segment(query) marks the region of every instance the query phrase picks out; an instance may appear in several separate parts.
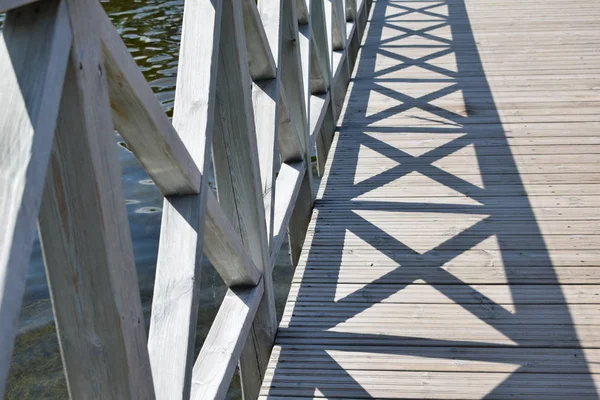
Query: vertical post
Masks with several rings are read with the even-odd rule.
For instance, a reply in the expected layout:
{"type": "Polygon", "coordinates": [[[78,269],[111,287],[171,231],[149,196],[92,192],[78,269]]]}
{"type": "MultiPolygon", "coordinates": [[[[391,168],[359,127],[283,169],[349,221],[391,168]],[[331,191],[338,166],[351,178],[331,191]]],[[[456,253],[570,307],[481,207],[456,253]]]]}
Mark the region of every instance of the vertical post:
{"type": "MultiPolygon", "coordinates": [[[[284,25],[283,41],[282,73],[292,120],[296,125],[299,132],[303,132],[303,141],[305,150],[304,157],[307,168],[294,210],[290,219],[288,231],[292,264],[296,265],[301,252],[313,206],[311,160],[311,150],[309,134],[310,70],[310,17],[307,21],[299,20],[296,8],[296,2],[292,1],[283,8],[282,19],[284,25]],[[299,21],[303,26],[299,29],[299,21]]],[[[303,0],[299,0],[302,5],[302,9],[307,8],[303,0]]]]}
{"type": "Polygon", "coordinates": [[[246,51],[241,0],[223,0],[223,19],[219,52],[219,67],[216,100],[218,106],[213,147],[213,156],[218,195],[221,206],[250,252],[252,259],[263,275],[264,293],[256,314],[247,344],[240,359],[240,368],[245,399],[252,399],[257,397],[268,362],[277,327],[272,278],[269,269],[269,251],[257,145],[257,140],[252,101],[251,82],[246,51]]]}
{"type": "Polygon", "coordinates": [[[109,398],[154,399],[154,391],[148,353],[144,320],[126,211],[121,186],[121,174],[114,141],[114,133],[100,38],[88,26],[95,18],[92,10],[85,1],[67,0],[73,36],[73,42],[61,101],[54,146],[39,216],[40,235],[57,324],[57,329],[70,395],[75,398],[105,399],[109,398]]]}
{"type": "Polygon", "coordinates": [[[145,327],[126,211],[120,183],[121,177],[114,141],[108,94],[100,53],[100,42],[82,34],[83,22],[76,6],[71,6],[74,35],[73,49],[67,72],[53,151],[39,218],[41,241],[70,396],[74,398],[100,399],[113,398],[154,399],[152,377],[146,343],[145,327]]]}
{"type": "Polygon", "coordinates": [[[199,195],[171,196],[164,201],[149,337],[149,350],[157,398],[167,400],[189,399],[190,393],[198,310],[198,293],[200,282],[200,269],[203,250],[207,194],[211,190],[207,183],[212,139],[215,122],[216,85],[219,54],[222,0],[196,0],[185,2],[173,121],[173,125],[202,174],[199,195]]]}
{"type": "Polygon", "coordinates": [[[344,0],[331,0],[333,9],[332,12],[331,29],[332,33],[332,55],[333,65],[332,74],[334,78],[333,90],[335,99],[336,116],[340,114],[350,78],[349,60],[347,55],[346,36],[346,12],[344,4],[344,0]]]}
{"type": "Polygon", "coordinates": [[[16,333],[31,251],[35,233],[35,225],[41,201],[47,167],[53,140],[54,132],[67,61],[71,45],[71,33],[65,1],[50,0],[8,12],[0,41],[0,186],[0,296],[0,397],[4,392],[10,365],[14,338],[16,333]],[[35,61],[30,57],[35,54],[35,61]]]}
{"type": "Polygon", "coordinates": [[[323,0],[313,0],[311,3],[311,17],[313,36],[313,42],[318,56],[321,61],[321,72],[326,77],[327,85],[327,91],[329,95],[327,107],[325,114],[320,121],[321,123],[318,132],[312,132],[314,123],[315,129],[319,126],[312,120],[320,118],[316,109],[311,115],[311,135],[314,135],[317,155],[317,164],[319,176],[323,175],[325,164],[332,141],[335,129],[335,122],[337,118],[334,95],[332,88],[333,78],[331,74],[329,45],[327,31],[327,25],[325,21],[325,12],[323,0]]]}

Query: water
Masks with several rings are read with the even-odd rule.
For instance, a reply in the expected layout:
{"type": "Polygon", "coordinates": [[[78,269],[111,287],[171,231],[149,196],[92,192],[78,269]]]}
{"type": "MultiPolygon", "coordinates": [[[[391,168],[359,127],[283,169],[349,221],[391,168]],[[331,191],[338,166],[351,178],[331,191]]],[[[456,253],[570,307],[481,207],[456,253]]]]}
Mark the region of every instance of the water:
{"type": "MultiPolygon", "coordinates": [[[[34,244],[20,321],[19,334],[16,341],[6,395],[6,399],[63,399],[68,397],[60,356],[39,242],[37,238],[34,244]]],[[[128,0],[113,0],[103,5],[169,116],[172,115],[183,9],[183,1],[171,1],[167,2],[154,0],[139,3],[128,0]]],[[[123,184],[146,322],[148,324],[151,304],[162,207],[162,196],[118,135],[115,139],[121,164],[123,184]]],[[[210,265],[205,265],[202,270],[200,304],[197,332],[196,354],[200,348],[224,295],[226,288],[218,275],[210,265]]],[[[281,314],[291,279],[292,271],[287,252],[287,245],[283,246],[274,275],[278,313],[281,314]]],[[[228,399],[241,399],[238,376],[233,379],[228,399]]],[[[0,14],[0,28],[4,17],[0,14]]]]}

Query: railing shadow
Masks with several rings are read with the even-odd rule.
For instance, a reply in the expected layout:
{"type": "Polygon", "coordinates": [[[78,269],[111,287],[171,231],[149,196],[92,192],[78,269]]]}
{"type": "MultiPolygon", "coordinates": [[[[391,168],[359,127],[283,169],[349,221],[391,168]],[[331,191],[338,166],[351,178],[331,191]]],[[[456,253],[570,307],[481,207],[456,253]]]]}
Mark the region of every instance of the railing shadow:
{"type": "MultiPolygon", "coordinates": [[[[598,399],[566,300],[509,145],[479,54],[463,0],[417,2],[380,0],[373,3],[373,19],[386,23],[371,24],[357,64],[357,70],[335,151],[324,191],[316,204],[317,219],[312,242],[300,280],[292,317],[281,325],[277,338],[281,349],[267,397],[398,398],[387,385],[406,385],[408,394],[420,393],[384,365],[353,365],[350,355],[341,362],[333,354],[369,353],[393,358],[398,356],[420,358],[429,366],[439,359],[440,376],[447,374],[446,385],[463,385],[470,375],[454,375],[464,363],[496,363],[507,366],[496,370],[497,376],[473,395],[480,398],[561,399],[598,399]],[[347,323],[373,307],[397,307],[397,313],[410,312],[414,290],[426,292],[413,302],[432,305],[419,311],[437,310],[439,322],[429,326],[431,337],[415,326],[393,324],[400,320],[347,323]],[[452,307],[482,323],[472,329],[491,329],[488,340],[471,341],[467,327],[444,313],[452,307]],[[471,154],[475,170],[468,172],[469,165],[452,164],[458,175],[439,165],[446,157],[461,152],[471,154]],[[377,175],[364,177],[358,164],[366,152],[373,152],[372,163],[383,162],[377,175]],[[415,221],[415,233],[394,227],[385,217],[415,221]],[[445,215],[464,220],[462,231],[451,231],[443,223],[445,215]],[[388,185],[407,177],[407,193],[393,192],[388,185]],[[489,269],[489,281],[483,282],[468,270],[489,269]],[[540,364],[535,361],[540,353],[556,358],[556,362],[540,364]],[[390,66],[377,67],[382,57],[387,57],[390,66]],[[462,99],[463,107],[455,101],[444,102],[443,98],[462,99]],[[494,290],[504,288],[509,291],[499,296],[494,290]],[[423,237],[414,236],[420,229],[427,231],[423,237]],[[371,112],[374,103],[384,111],[371,112]],[[458,368],[447,367],[451,359],[458,368]],[[431,216],[419,222],[424,212],[431,216]],[[338,283],[347,288],[339,293],[338,283]],[[423,151],[424,142],[432,145],[423,151]],[[423,190],[411,189],[422,184],[423,190]]],[[[433,383],[431,394],[442,378],[424,375],[412,366],[417,387],[433,383]]]]}

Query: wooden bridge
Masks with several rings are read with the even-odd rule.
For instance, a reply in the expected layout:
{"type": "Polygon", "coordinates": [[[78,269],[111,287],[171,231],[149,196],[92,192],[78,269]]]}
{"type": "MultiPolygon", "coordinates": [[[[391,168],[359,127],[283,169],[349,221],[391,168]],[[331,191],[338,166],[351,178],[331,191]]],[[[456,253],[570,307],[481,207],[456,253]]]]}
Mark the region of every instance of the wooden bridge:
{"type": "Polygon", "coordinates": [[[32,243],[38,224],[70,397],[76,399],[223,399],[238,366],[245,399],[600,399],[600,3],[596,0],[296,0],[186,0],[173,120],[169,120],[97,0],[0,0],[0,11],[8,11],[0,48],[0,232],[0,393],[4,393],[32,243]],[[165,197],[149,335],[145,329],[112,129],[117,129],[165,197]],[[198,356],[194,350],[201,254],[205,254],[230,288],[198,356]],[[277,326],[271,271],[287,234],[296,271],[281,321],[277,326]],[[315,202],[310,159],[314,151],[322,180],[315,202]],[[212,161],[217,183],[216,197],[205,181],[212,161]]]}

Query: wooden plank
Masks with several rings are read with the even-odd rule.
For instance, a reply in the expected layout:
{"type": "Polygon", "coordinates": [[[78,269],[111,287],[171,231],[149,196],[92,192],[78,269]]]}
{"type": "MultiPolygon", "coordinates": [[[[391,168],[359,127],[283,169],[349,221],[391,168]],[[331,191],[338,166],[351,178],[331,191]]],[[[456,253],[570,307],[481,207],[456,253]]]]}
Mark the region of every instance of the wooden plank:
{"type": "Polygon", "coordinates": [[[278,254],[284,241],[287,230],[298,196],[306,171],[306,164],[302,161],[293,164],[282,163],[276,182],[276,196],[274,206],[274,231],[269,264],[271,270],[274,268],[278,254]]]}
{"type": "Polygon", "coordinates": [[[249,336],[253,320],[260,302],[263,296],[264,287],[261,281],[257,286],[250,288],[234,288],[228,290],[208,333],[193,369],[191,399],[225,399],[239,358],[247,338],[249,336]]]}
{"type": "MultiPolygon", "coordinates": [[[[5,383],[9,370],[14,339],[17,328],[31,250],[35,233],[35,223],[40,205],[46,172],[51,149],[61,93],[71,41],[71,32],[65,3],[58,1],[50,1],[40,6],[28,6],[8,13],[0,41],[0,95],[3,105],[0,109],[0,184],[3,189],[0,193],[0,212],[3,228],[0,238],[0,394],[5,392],[5,383]],[[36,58],[36,62],[31,62],[32,53],[36,58]]],[[[17,7],[21,2],[2,2],[1,9],[17,7]]]]}
{"type": "Polygon", "coordinates": [[[281,22],[282,26],[281,37],[281,85],[283,86],[285,95],[285,102],[295,131],[300,136],[300,140],[303,145],[304,155],[308,152],[304,136],[307,131],[307,110],[304,95],[303,76],[299,44],[299,38],[296,9],[294,6],[281,8],[281,22]]]}
{"type": "MultiPolygon", "coordinates": [[[[216,133],[213,142],[213,160],[219,201],[225,213],[247,247],[254,262],[263,275],[264,295],[253,323],[252,336],[244,350],[240,362],[240,368],[243,391],[247,397],[252,398],[257,395],[268,360],[277,325],[276,321],[272,278],[268,272],[269,251],[261,177],[258,155],[256,129],[254,118],[251,89],[242,19],[240,0],[223,2],[223,25],[219,55],[219,73],[217,79],[216,102],[222,106],[217,109],[216,133]]],[[[271,146],[275,145],[272,139],[271,146]]],[[[265,172],[268,167],[265,163],[265,172]]]]}
{"type": "Polygon", "coordinates": [[[556,296],[557,286],[537,284],[529,285],[523,285],[518,288],[520,295],[515,298],[512,294],[509,285],[504,284],[493,285],[489,284],[479,285],[472,285],[473,291],[465,291],[461,285],[449,285],[444,288],[444,294],[435,292],[426,284],[413,284],[409,290],[397,291],[393,284],[381,284],[364,287],[360,284],[316,284],[307,287],[297,283],[290,287],[290,297],[297,304],[325,304],[331,300],[334,292],[336,298],[346,304],[359,303],[380,299],[380,304],[387,303],[397,304],[401,303],[418,304],[482,304],[482,297],[478,293],[490,299],[494,299],[494,303],[498,305],[531,304],[600,304],[600,286],[595,284],[575,285],[564,285],[561,289],[563,296],[556,296]],[[361,296],[351,296],[360,289],[361,296]]]}
{"type": "MultiPolygon", "coordinates": [[[[281,73],[278,77],[278,97],[277,101],[279,117],[279,124],[277,138],[278,146],[282,162],[292,162],[302,160],[306,151],[302,135],[302,131],[298,131],[298,126],[292,119],[288,105],[288,100],[285,91],[287,86],[289,91],[290,86],[282,83],[279,79],[283,79],[281,73]]],[[[283,37],[283,29],[281,9],[281,0],[260,1],[258,7],[264,28],[272,54],[277,55],[276,65],[281,65],[284,51],[288,45],[283,37]]]]}
{"type": "Polygon", "coordinates": [[[429,347],[417,348],[393,346],[389,349],[389,354],[378,352],[377,346],[357,346],[351,350],[340,347],[332,346],[328,351],[332,356],[321,350],[303,346],[293,349],[283,349],[275,345],[272,357],[273,362],[279,361],[287,367],[278,370],[287,372],[291,369],[302,369],[325,373],[329,370],[336,369],[336,361],[343,364],[348,370],[383,371],[397,370],[416,371],[489,372],[514,372],[514,366],[510,361],[518,360],[527,365],[529,373],[599,373],[600,369],[595,361],[600,358],[600,351],[596,349],[523,349],[516,347],[495,348],[475,347],[429,347]]]}
{"type": "Polygon", "coordinates": [[[221,2],[198,1],[186,3],[184,11],[173,124],[203,176],[199,194],[175,198],[166,198],[164,204],[149,336],[149,350],[156,395],[158,399],[189,399],[198,309],[197,297],[200,278],[201,257],[203,245],[207,192],[211,190],[207,184],[215,111],[216,83],[221,26],[221,2]]]}
{"type": "MultiPolygon", "coordinates": [[[[352,371],[352,381],[361,383],[348,384],[348,374],[337,370],[329,374],[320,374],[316,371],[307,371],[306,376],[291,374],[287,376],[276,375],[281,384],[260,392],[267,400],[280,400],[284,395],[286,399],[299,398],[297,394],[314,391],[315,386],[322,393],[332,393],[339,398],[353,398],[365,396],[365,392],[377,399],[399,399],[432,398],[432,393],[445,395],[435,395],[435,399],[475,400],[486,396],[492,389],[499,399],[508,399],[516,397],[529,400],[542,398],[555,400],[567,398],[574,392],[583,397],[594,397],[596,393],[594,387],[600,383],[600,375],[575,374],[567,376],[559,374],[518,374],[514,379],[508,379],[506,373],[478,373],[430,372],[424,376],[422,372],[405,372],[375,373],[368,371],[352,371]],[[390,387],[389,382],[393,382],[400,387],[405,387],[401,394],[395,394],[390,387]],[[465,382],[460,387],[456,387],[456,381],[465,382]],[[503,384],[499,390],[494,390],[499,384],[503,384]],[[449,392],[448,387],[455,387],[456,389],[449,392]]],[[[310,394],[310,398],[328,398],[323,396],[314,397],[310,394]]]]}
{"type": "Polygon", "coordinates": [[[93,11],[91,24],[100,31],[103,45],[104,64],[106,69],[113,118],[116,128],[164,196],[199,193],[200,172],[178,135],[119,35],[99,3],[89,3],[93,11]]]}

